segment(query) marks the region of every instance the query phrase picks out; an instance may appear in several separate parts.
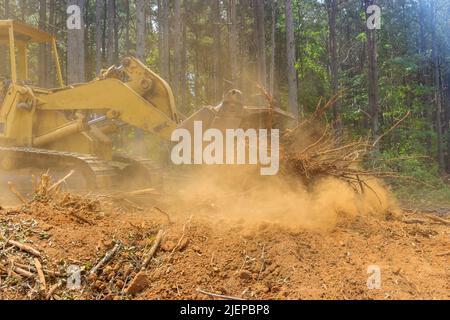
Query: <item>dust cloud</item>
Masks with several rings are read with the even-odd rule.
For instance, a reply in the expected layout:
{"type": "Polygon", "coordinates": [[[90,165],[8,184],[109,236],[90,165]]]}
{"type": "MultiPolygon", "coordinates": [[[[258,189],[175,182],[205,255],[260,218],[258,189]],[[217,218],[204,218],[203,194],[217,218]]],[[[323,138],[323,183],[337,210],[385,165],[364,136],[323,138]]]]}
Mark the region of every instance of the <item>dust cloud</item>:
{"type": "MultiPolygon", "coordinates": [[[[7,208],[16,206],[21,204],[20,200],[11,192],[8,186],[8,182],[13,182],[17,189],[17,183],[24,182],[23,180],[19,182],[16,176],[10,172],[6,171],[0,170],[0,207],[7,208]]],[[[30,179],[26,183],[28,186],[30,183],[30,179]]]]}
{"type": "Polygon", "coordinates": [[[172,185],[176,199],[173,203],[179,208],[189,208],[190,212],[207,215],[211,218],[216,218],[225,221],[234,221],[241,218],[247,223],[259,223],[264,222],[280,224],[284,226],[301,227],[309,229],[330,230],[342,219],[350,218],[362,215],[382,215],[396,208],[396,201],[385,186],[379,181],[373,178],[365,180],[367,186],[363,188],[363,192],[354,189],[347,183],[335,178],[321,178],[312,184],[306,186],[299,177],[280,175],[273,177],[261,177],[253,169],[231,168],[202,168],[191,171],[192,178],[172,185]]]}

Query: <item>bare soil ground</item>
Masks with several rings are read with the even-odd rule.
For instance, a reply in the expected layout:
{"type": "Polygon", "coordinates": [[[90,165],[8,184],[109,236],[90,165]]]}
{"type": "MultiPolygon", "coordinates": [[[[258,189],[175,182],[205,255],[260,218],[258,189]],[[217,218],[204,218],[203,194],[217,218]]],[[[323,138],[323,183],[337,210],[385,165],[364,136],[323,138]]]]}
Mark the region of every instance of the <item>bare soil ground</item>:
{"type": "Polygon", "coordinates": [[[144,208],[126,200],[118,201],[108,198],[66,196],[54,202],[37,201],[20,208],[0,209],[0,233],[8,238],[0,240],[0,299],[213,299],[210,293],[246,299],[450,299],[450,230],[447,216],[436,217],[418,212],[404,212],[400,210],[381,215],[363,214],[355,216],[339,215],[335,227],[319,230],[269,221],[247,218],[244,211],[242,217],[230,218],[204,205],[188,205],[183,202],[169,208],[144,208]],[[13,239],[39,251],[46,285],[40,284],[34,255],[5,242],[13,239]],[[67,270],[72,264],[81,268],[81,288],[72,291],[67,288],[67,270]],[[381,290],[368,290],[367,281],[370,275],[366,272],[371,264],[381,267],[381,290]],[[159,229],[164,231],[163,240],[146,269],[140,272],[142,262],[152,246],[159,229]],[[88,272],[117,244],[121,244],[115,255],[94,274],[88,272]]]}

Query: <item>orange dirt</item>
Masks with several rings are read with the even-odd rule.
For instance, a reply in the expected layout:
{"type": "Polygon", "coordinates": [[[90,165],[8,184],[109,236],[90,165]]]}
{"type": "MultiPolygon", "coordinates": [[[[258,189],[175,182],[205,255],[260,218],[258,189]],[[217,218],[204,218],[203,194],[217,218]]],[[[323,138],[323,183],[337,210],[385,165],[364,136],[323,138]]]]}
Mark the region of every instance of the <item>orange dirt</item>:
{"type": "MultiPolygon", "coordinates": [[[[66,277],[46,273],[47,290],[40,293],[36,274],[32,269],[33,277],[27,278],[11,271],[12,261],[34,267],[32,255],[0,242],[0,299],[44,299],[53,285],[62,282],[50,298],[61,299],[212,299],[197,290],[248,299],[450,299],[450,230],[448,226],[421,214],[409,214],[398,211],[384,215],[362,214],[355,216],[339,214],[335,225],[325,230],[249,218],[227,217],[220,211],[207,206],[189,206],[181,200],[176,208],[167,206],[164,212],[153,208],[142,209],[128,202],[114,202],[107,198],[95,199],[72,196],[55,202],[35,202],[18,210],[6,209],[0,210],[0,235],[28,244],[41,252],[43,269],[64,273],[70,265],[82,266],[82,290],[68,290],[65,283],[66,277]],[[146,270],[138,274],[142,260],[152,245],[159,230],[165,230],[163,241],[146,270]],[[369,290],[367,286],[367,269],[371,264],[381,267],[381,290],[369,290]],[[121,250],[93,276],[88,272],[120,240],[121,250]],[[127,290],[135,278],[136,292],[127,290]]],[[[218,204],[211,204],[217,209],[218,204]]]]}

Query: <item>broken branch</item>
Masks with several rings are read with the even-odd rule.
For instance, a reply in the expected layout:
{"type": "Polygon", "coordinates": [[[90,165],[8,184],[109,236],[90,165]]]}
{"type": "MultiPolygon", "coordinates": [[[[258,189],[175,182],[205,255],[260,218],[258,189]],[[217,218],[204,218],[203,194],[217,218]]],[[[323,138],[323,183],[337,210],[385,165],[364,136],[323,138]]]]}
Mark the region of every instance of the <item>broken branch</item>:
{"type": "MultiPolygon", "coordinates": [[[[32,247],[28,245],[12,240],[6,240],[6,244],[9,244],[14,246],[18,248],[23,251],[27,252],[35,256],[40,257],[41,255],[41,253],[39,251],[32,247]]],[[[0,239],[4,240],[2,236],[0,236],[0,239]]]]}
{"type": "Polygon", "coordinates": [[[41,292],[45,292],[46,290],[46,282],[44,272],[41,264],[38,258],[34,258],[34,262],[37,272],[38,275],[40,288],[41,292]]]}
{"type": "Polygon", "coordinates": [[[90,274],[94,274],[103,266],[109,262],[112,258],[119,250],[121,246],[120,242],[119,244],[118,242],[114,247],[113,249],[106,253],[106,255],[100,261],[90,272],[90,274]]]}
{"type": "Polygon", "coordinates": [[[74,172],[76,171],[72,170],[67,175],[51,186],[48,190],[48,192],[50,192],[57,188],[60,185],[64,182],[70,177],[74,174],[74,172]]]}
{"type": "Polygon", "coordinates": [[[28,202],[26,198],[16,189],[14,184],[12,182],[8,182],[8,186],[10,190],[23,204],[27,204],[28,202]]]}
{"type": "Polygon", "coordinates": [[[163,230],[160,230],[157,235],[155,239],[155,241],[153,245],[147,254],[144,255],[144,259],[141,268],[141,270],[145,270],[153,257],[156,253],[156,252],[159,247],[161,242],[164,235],[164,234],[163,230]]]}

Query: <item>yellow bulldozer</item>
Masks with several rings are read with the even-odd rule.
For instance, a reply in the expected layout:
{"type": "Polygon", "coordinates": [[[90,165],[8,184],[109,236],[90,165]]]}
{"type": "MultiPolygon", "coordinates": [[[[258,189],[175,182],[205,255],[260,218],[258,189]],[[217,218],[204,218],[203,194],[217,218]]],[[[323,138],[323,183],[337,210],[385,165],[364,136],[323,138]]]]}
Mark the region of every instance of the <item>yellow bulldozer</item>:
{"type": "Polygon", "coordinates": [[[130,57],[123,59],[120,65],[110,67],[91,82],[80,84],[64,85],[55,36],[14,20],[0,20],[0,43],[8,48],[7,75],[0,75],[0,170],[7,171],[27,167],[50,168],[54,167],[73,168],[82,173],[89,188],[100,188],[112,186],[115,181],[122,181],[118,176],[147,181],[152,169],[149,160],[118,152],[109,135],[114,131],[118,124],[124,124],[156,135],[165,141],[169,141],[172,131],[179,126],[188,128],[194,120],[201,120],[211,127],[261,127],[267,125],[267,119],[270,115],[271,126],[284,123],[286,119],[293,120],[291,116],[280,109],[247,107],[243,106],[241,93],[235,89],[226,94],[223,102],[218,107],[204,107],[185,121],[180,121],[172,91],[168,83],[152,71],[136,58],[130,57]],[[52,48],[52,58],[54,71],[58,84],[58,88],[43,88],[36,86],[30,81],[28,49],[31,44],[46,44],[52,48]]]}

